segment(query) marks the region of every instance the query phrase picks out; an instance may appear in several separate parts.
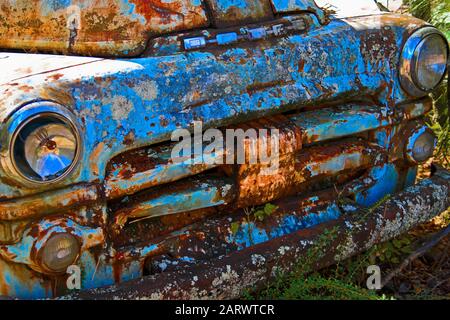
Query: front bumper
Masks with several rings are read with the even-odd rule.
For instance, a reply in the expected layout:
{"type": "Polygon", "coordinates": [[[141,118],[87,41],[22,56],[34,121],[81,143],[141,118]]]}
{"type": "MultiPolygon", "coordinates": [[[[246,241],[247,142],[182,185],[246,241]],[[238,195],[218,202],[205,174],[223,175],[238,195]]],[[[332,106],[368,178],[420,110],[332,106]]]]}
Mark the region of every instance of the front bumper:
{"type": "MultiPolygon", "coordinates": [[[[342,215],[339,219],[320,224],[315,227],[301,230],[217,258],[175,268],[170,272],[145,277],[113,286],[77,293],[64,297],[64,299],[227,299],[239,298],[248,289],[261,287],[278,272],[286,272],[297,266],[298,261],[321,243],[320,249],[313,266],[317,269],[343,260],[370,248],[375,244],[389,240],[438,215],[450,206],[450,172],[439,167],[431,178],[423,180],[417,184],[393,196],[385,202],[372,210],[365,210],[348,205],[341,206],[342,215]],[[331,240],[325,245],[320,240],[327,231],[331,240]]],[[[210,222],[218,230],[229,226],[231,219],[225,218],[210,222]]],[[[210,232],[215,228],[208,228],[208,230],[197,230],[196,232],[210,232]]],[[[203,246],[205,250],[210,244],[206,241],[203,246]]],[[[210,233],[211,238],[219,235],[210,233]]]]}

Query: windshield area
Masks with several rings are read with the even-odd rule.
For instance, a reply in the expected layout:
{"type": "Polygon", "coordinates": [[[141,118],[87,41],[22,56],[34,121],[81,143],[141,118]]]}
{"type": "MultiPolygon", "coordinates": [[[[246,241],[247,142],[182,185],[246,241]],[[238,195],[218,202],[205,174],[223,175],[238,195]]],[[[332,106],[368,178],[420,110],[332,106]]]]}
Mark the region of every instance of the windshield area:
{"type": "Polygon", "coordinates": [[[315,0],[316,4],[320,7],[325,8],[329,8],[335,12],[334,16],[338,18],[345,18],[349,17],[358,16],[370,15],[380,13],[380,10],[375,0],[315,0]]]}

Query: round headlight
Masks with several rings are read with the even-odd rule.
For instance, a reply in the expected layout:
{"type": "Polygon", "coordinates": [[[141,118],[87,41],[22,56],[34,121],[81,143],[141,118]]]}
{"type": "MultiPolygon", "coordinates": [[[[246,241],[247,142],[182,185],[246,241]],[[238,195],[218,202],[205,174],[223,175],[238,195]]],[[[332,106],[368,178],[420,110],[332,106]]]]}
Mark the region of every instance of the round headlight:
{"type": "Polygon", "coordinates": [[[437,34],[432,34],[424,39],[418,46],[416,50],[416,55],[414,59],[414,67],[415,71],[413,74],[415,80],[417,84],[422,90],[427,91],[433,90],[441,81],[445,75],[447,60],[447,51],[446,42],[443,37],[437,34]]]}
{"type": "Polygon", "coordinates": [[[402,88],[411,95],[419,97],[427,94],[437,87],[441,82],[445,76],[447,68],[448,56],[449,51],[447,41],[443,35],[436,29],[431,27],[428,27],[417,30],[408,40],[403,48],[400,73],[402,88]]]}
{"type": "Polygon", "coordinates": [[[66,233],[62,233],[50,237],[44,245],[41,255],[41,261],[45,269],[51,272],[65,272],[70,265],[74,264],[77,259],[79,255],[80,249],[80,245],[77,239],[73,235],[66,233]]]}
{"type": "Polygon", "coordinates": [[[419,164],[425,162],[433,156],[437,143],[437,139],[433,132],[429,128],[423,127],[413,132],[409,138],[406,147],[406,156],[409,161],[414,164],[419,164]]]}
{"type": "Polygon", "coordinates": [[[36,183],[45,183],[58,181],[66,177],[73,169],[76,164],[80,152],[79,147],[79,137],[77,129],[71,120],[58,113],[40,113],[27,119],[18,127],[13,136],[11,142],[11,154],[12,162],[18,174],[27,180],[36,183]]]}

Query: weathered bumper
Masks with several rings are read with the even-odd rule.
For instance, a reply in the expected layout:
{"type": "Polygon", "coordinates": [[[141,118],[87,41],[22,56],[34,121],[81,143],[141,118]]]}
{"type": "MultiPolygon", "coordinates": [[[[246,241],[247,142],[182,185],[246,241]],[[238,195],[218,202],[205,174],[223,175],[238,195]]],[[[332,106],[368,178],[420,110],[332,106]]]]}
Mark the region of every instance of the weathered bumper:
{"type": "MultiPolygon", "coordinates": [[[[416,185],[396,194],[384,203],[370,210],[358,208],[347,204],[341,205],[342,216],[338,219],[305,229],[213,259],[199,262],[189,266],[184,266],[173,271],[145,277],[113,286],[81,292],[64,297],[64,299],[225,299],[238,298],[246,289],[260,287],[273,277],[276,271],[290,271],[298,260],[316,246],[327,230],[330,235],[329,243],[320,250],[314,265],[318,268],[324,267],[363,251],[380,242],[386,241],[407,231],[418,224],[425,222],[446,210],[450,205],[450,172],[439,167],[431,178],[423,180],[416,185]]],[[[218,219],[210,223],[224,223],[225,220],[218,219]]]]}

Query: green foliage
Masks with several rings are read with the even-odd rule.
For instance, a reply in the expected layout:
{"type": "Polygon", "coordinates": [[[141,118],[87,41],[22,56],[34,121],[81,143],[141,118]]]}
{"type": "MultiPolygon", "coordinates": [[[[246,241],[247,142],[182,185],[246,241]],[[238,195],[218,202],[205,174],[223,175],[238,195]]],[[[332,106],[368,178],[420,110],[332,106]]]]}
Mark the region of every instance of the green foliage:
{"type": "MultiPolygon", "coordinates": [[[[275,213],[278,208],[278,207],[272,204],[268,203],[263,207],[248,209],[246,209],[246,218],[244,218],[243,223],[250,225],[251,224],[256,222],[257,221],[263,222],[266,218],[270,217],[273,213],[275,213]]],[[[237,234],[241,228],[242,224],[239,222],[233,222],[231,225],[231,231],[233,235],[237,234]]],[[[249,228],[249,236],[251,240],[251,231],[249,228]]]]}
{"type": "Polygon", "coordinates": [[[429,21],[431,18],[431,4],[432,0],[406,0],[408,1],[403,1],[408,4],[410,12],[416,17],[424,20],[429,21]]]}
{"type": "MultiPolygon", "coordinates": [[[[285,273],[277,272],[273,282],[257,294],[245,293],[245,299],[257,299],[310,300],[387,300],[387,297],[378,295],[373,291],[367,290],[353,281],[353,276],[348,276],[349,270],[352,274],[357,272],[347,265],[344,269],[348,272],[345,276],[339,272],[332,274],[325,272],[313,272],[315,261],[322,258],[326,253],[327,247],[336,240],[339,229],[340,228],[336,227],[330,230],[325,230],[316,243],[296,264],[289,273],[285,273]]],[[[367,265],[367,258],[365,263],[355,259],[352,263],[353,268],[358,269],[358,272],[364,269],[364,275],[368,264],[367,265]]],[[[342,267],[342,264],[334,267],[336,270],[342,267]]]]}
{"type": "Polygon", "coordinates": [[[231,231],[233,235],[236,235],[239,231],[241,224],[238,222],[233,222],[231,225],[231,231]]]}
{"type": "Polygon", "coordinates": [[[445,212],[442,216],[443,221],[444,225],[449,225],[450,223],[450,210],[449,210],[445,212]]]}
{"type": "Polygon", "coordinates": [[[279,299],[290,300],[361,300],[376,300],[385,299],[385,297],[380,297],[375,293],[365,289],[362,289],[355,285],[335,278],[327,278],[317,273],[315,273],[308,276],[309,277],[294,278],[278,297],[279,299]]]}
{"type": "Polygon", "coordinates": [[[373,253],[370,258],[371,264],[386,263],[397,264],[401,262],[402,258],[412,252],[411,243],[411,239],[408,235],[400,238],[392,240],[392,241],[374,246],[373,253]]]}
{"type": "Polygon", "coordinates": [[[254,217],[260,221],[263,221],[268,217],[272,215],[278,208],[278,207],[269,203],[265,205],[264,208],[258,210],[254,212],[254,217]]]}
{"type": "Polygon", "coordinates": [[[443,0],[435,1],[422,1],[423,2],[429,2],[431,5],[431,15],[428,21],[434,25],[442,31],[446,35],[449,40],[450,38],[450,1],[446,0],[442,1],[443,0]]]}

